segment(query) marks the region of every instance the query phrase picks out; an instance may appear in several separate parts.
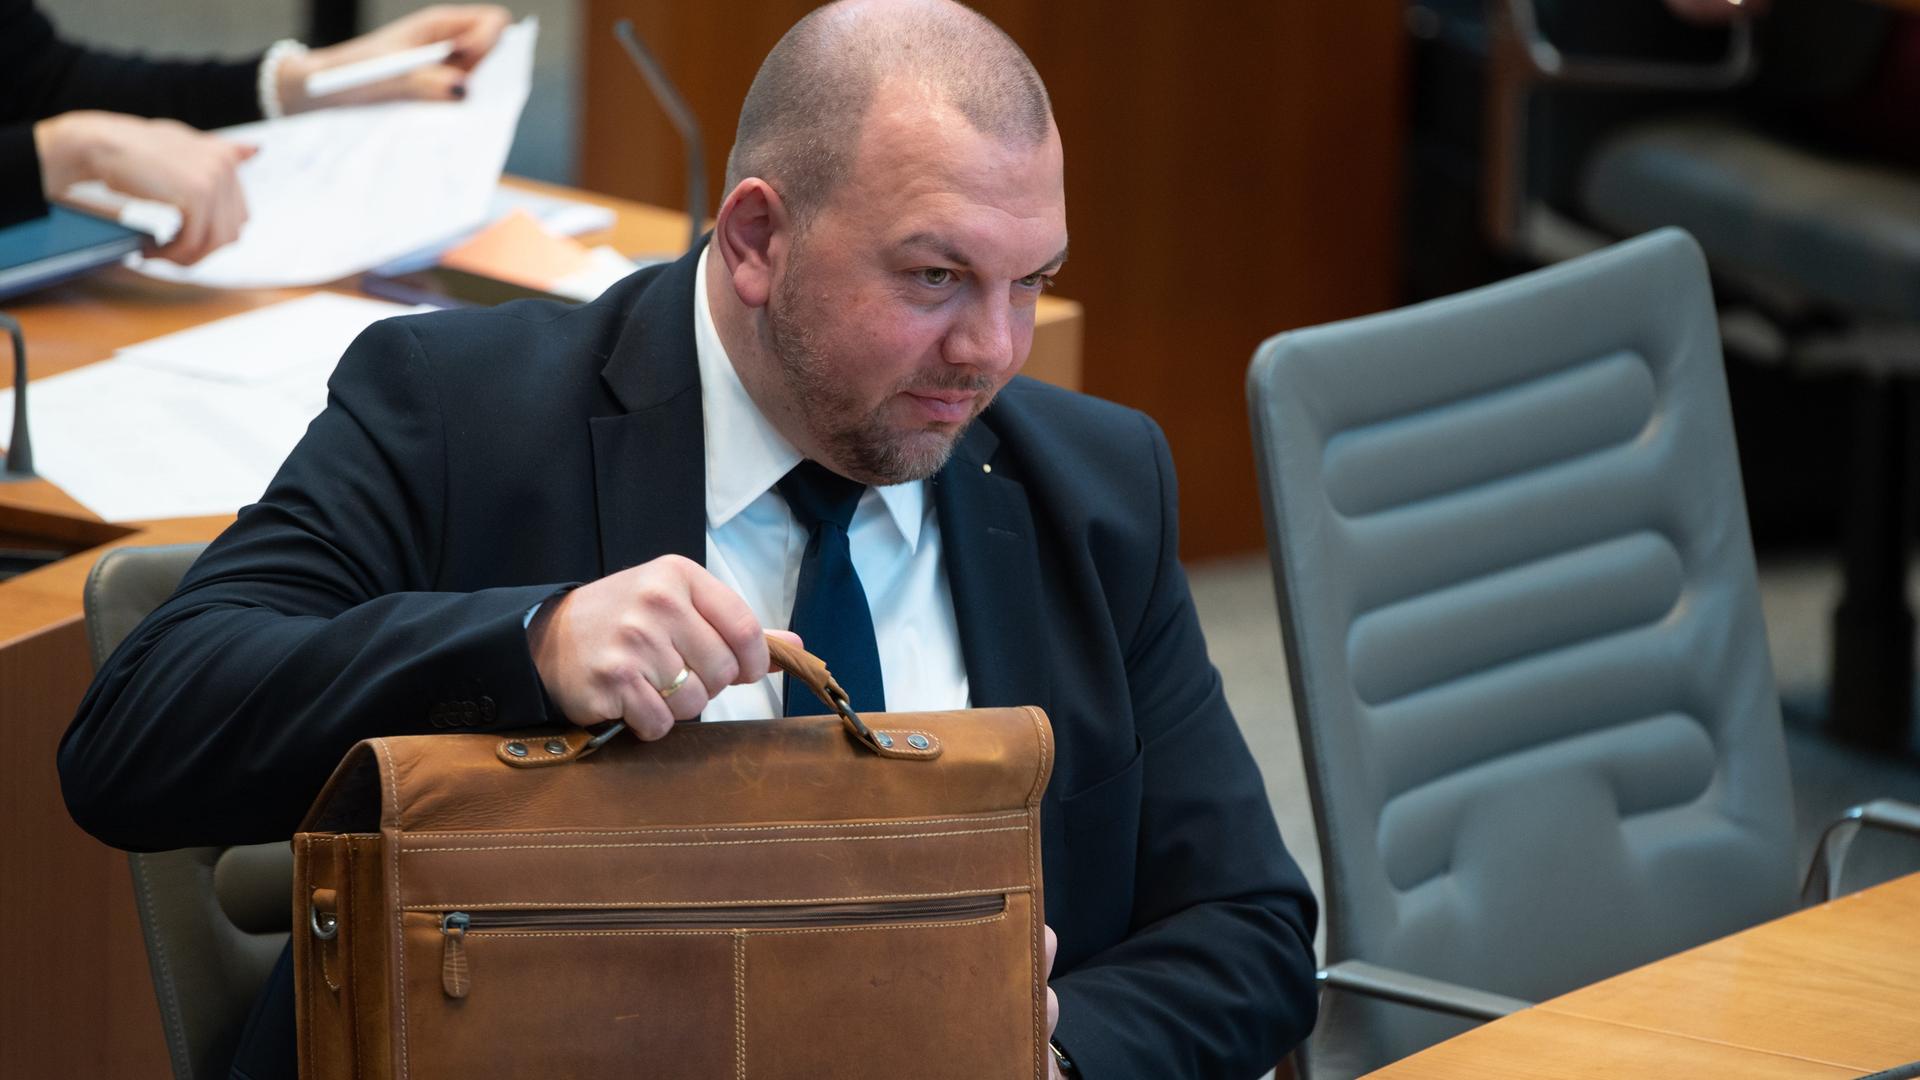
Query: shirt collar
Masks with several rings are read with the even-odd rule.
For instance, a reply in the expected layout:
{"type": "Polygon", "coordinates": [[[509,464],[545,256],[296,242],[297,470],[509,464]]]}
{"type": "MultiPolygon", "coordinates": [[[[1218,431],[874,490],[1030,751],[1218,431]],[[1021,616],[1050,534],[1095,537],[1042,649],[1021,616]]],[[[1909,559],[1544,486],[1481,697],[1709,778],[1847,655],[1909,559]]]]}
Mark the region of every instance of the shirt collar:
{"type": "MultiPolygon", "coordinates": [[[[694,333],[702,394],[705,446],[707,528],[718,530],[762,496],[803,459],[801,454],[770,423],[745,389],[718,333],[706,291],[710,244],[699,256],[694,294],[694,333]]],[[[926,509],[926,480],[869,488],[880,499],[910,551],[916,550],[926,509]]]]}

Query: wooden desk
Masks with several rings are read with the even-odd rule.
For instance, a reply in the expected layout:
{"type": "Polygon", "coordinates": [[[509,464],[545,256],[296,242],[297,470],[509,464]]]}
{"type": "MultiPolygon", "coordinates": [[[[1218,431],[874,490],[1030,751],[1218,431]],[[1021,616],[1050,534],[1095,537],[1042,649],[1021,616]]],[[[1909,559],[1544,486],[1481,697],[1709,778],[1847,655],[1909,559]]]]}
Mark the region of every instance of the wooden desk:
{"type": "Polygon", "coordinates": [[[1370,1075],[1377,1078],[1599,1077],[1856,1077],[1920,1059],[1920,873],[1796,913],[1586,987],[1456,1037],[1370,1075]]]}
{"type": "MultiPolygon", "coordinates": [[[[219,533],[231,517],[183,519],[110,529],[49,482],[0,484],[0,534],[24,517],[13,509],[52,511],[117,537],[53,565],[0,583],[0,723],[14,767],[0,789],[0,810],[10,851],[0,878],[0,956],[6,956],[6,978],[0,978],[0,1077],[164,1077],[169,1067],[135,911],[126,859],[77,830],[65,813],[55,769],[55,748],[92,677],[82,620],[81,587],[96,557],[111,546],[206,541],[219,533]]],[[[24,326],[33,378],[41,378],[105,359],[122,346],[305,294],[305,288],[223,292],[159,282],[115,269],[7,304],[24,326]]],[[[610,233],[586,239],[635,255],[678,250],[687,241],[684,215],[628,201],[522,181],[523,186],[607,205],[619,215],[610,233]]],[[[1080,306],[1050,297],[1042,300],[1028,372],[1073,387],[1080,383],[1080,306]]],[[[11,363],[0,376],[0,386],[11,385],[11,363]]]]}

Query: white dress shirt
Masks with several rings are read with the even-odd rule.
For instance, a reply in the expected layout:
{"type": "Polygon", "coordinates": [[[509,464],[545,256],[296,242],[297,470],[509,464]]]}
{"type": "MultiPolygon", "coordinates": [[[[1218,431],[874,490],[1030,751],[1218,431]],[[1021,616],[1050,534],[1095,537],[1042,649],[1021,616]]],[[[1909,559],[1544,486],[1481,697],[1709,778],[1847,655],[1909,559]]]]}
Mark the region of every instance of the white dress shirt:
{"type": "MultiPolygon", "coordinates": [[[[702,394],[705,443],[706,564],[709,571],[746,601],[764,626],[788,627],[808,536],[774,487],[803,457],[770,423],[744,388],[717,332],[706,290],[709,248],[699,258],[693,315],[702,394]]],[[[867,489],[848,528],[851,557],[866,593],[875,628],[888,711],[963,709],[969,705],[969,689],[949,584],[944,570],[939,526],[927,480],[867,489]]],[[[776,673],[755,684],[726,687],[702,713],[706,721],[771,718],[782,715],[783,675],[776,673]]]]}

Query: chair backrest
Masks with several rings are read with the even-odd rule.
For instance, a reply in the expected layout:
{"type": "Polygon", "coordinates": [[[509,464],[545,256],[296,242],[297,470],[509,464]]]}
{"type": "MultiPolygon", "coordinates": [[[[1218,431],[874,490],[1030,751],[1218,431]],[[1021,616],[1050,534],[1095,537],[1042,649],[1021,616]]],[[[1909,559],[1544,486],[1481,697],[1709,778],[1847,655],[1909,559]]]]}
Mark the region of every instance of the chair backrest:
{"type": "MultiPolygon", "coordinates": [[[[1708,277],[1699,248],[1680,230],[1666,230],[1519,278],[1402,311],[1280,335],[1259,348],[1249,376],[1250,405],[1283,631],[1325,872],[1328,960],[1363,959],[1524,999],[1539,1000],[1789,910],[1794,895],[1791,799],[1708,277]]],[[[1458,1026],[1402,1010],[1345,1004],[1352,1035],[1374,1063],[1409,1053],[1458,1026]]]]}
{"type": "MultiPolygon", "coordinates": [[[[226,1080],[231,1058],[254,999],[286,943],[291,915],[291,850],[285,843],[231,848],[206,847],[130,855],[135,894],[175,1080],[226,1080]]],[[[90,646],[96,670],[148,613],[169,597],[204,545],[114,549],[98,560],[85,585],[84,604],[90,646]]]]}

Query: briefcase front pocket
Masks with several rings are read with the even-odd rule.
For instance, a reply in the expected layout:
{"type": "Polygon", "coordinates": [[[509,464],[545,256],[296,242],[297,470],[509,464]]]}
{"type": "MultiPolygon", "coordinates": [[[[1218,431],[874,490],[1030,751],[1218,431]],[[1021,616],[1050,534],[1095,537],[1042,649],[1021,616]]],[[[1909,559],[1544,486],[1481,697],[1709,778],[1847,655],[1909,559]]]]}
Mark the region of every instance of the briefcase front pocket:
{"type": "MultiPolygon", "coordinates": [[[[404,1024],[409,1075],[424,1080],[497,1076],[590,1077],[610,1074],[669,1077],[820,1077],[812,1061],[845,1061],[841,1033],[849,1016],[965,1016],[966,1030],[918,1033],[906,1043],[914,1064],[905,1075],[950,1075],[937,1058],[946,1040],[959,1052],[980,1035],[978,1015],[952,1005],[989,991],[1003,997],[1034,974],[999,970],[1018,949],[1029,897],[995,894],[877,901],[609,908],[520,908],[408,913],[405,917],[404,1024]],[[1010,900],[1023,917],[1009,920],[1010,900]]],[[[1011,1015],[999,1024],[1017,1045],[1029,1018],[1011,1015]]]]}
{"type": "Polygon", "coordinates": [[[733,943],[727,930],[468,930],[443,929],[446,915],[412,911],[405,915],[399,1055],[405,1075],[420,1080],[484,1080],[491,1077],[732,1077],[735,1049],[712,1035],[733,1029],[733,943]],[[465,967],[465,996],[449,994],[450,967],[465,967]]]}
{"type": "Polygon", "coordinates": [[[805,1080],[912,1077],[916,1080],[993,1080],[1034,1076],[1044,1015],[1035,1016],[1043,997],[1045,972],[1033,961],[1033,895],[1015,892],[996,912],[908,925],[757,933],[746,936],[740,1074],[758,1080],[805,1080]],[[849,1042],[858,1044],[857,1069],[850,1065],[849,1042]]]}

